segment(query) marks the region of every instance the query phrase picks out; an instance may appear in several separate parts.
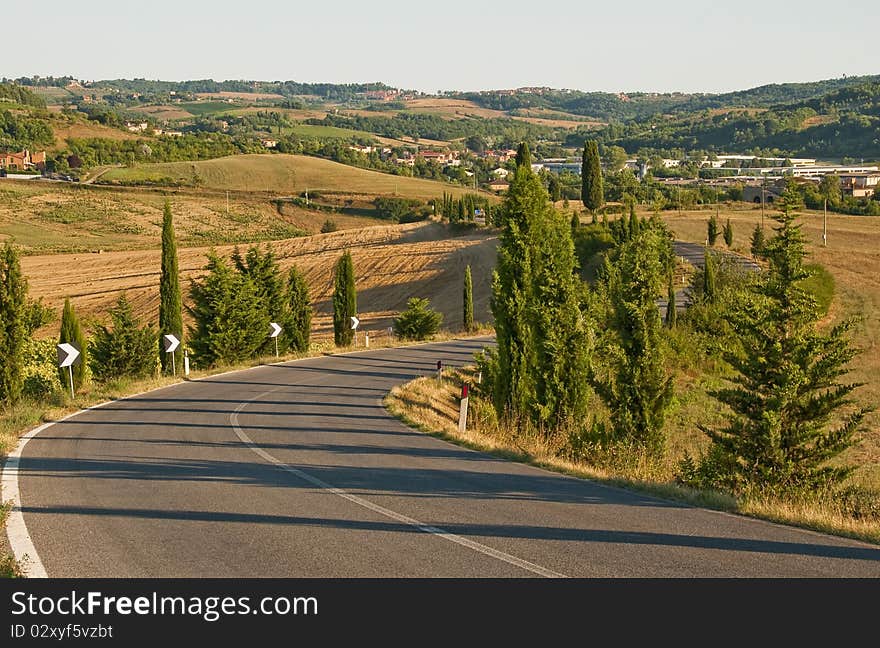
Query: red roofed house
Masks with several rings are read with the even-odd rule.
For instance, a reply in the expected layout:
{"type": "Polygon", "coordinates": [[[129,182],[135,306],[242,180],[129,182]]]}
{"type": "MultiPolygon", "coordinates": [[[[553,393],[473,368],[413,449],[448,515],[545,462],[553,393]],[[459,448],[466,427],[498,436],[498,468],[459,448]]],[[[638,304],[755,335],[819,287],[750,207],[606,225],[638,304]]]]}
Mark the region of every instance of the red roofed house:
{"type": "Polygon", "coordinates": [[[24,170],[36,167],[41,167],[45,165],[46,159],[46,154],[44,151],[32,153],[27,149],[20,152],[8,152],[6,153],[0,152],[0,168],[11,170],[24,170]]]}

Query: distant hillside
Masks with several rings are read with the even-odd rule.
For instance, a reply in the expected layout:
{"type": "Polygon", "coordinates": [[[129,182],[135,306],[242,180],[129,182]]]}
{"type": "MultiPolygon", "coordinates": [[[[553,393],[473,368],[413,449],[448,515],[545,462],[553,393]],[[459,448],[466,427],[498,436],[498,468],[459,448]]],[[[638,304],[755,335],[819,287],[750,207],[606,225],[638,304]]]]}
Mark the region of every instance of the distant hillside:
{"type": "Polygon", "coordinates": [[[277,154],[248,154],[195,162],[177,162],[139,165],[131,168],[111,168],[100,177],[99,183],[124,184],[191,185],[215,190],[265,191],[270,190],[274,193],[298,193],[306,191],[348,192],[370,194],[395,194],[403,197],[427,199],[438,197],[445,192],[460,195],[472,190],[435,181],[391,175],[350,166],[315,157],[277,154]]]}

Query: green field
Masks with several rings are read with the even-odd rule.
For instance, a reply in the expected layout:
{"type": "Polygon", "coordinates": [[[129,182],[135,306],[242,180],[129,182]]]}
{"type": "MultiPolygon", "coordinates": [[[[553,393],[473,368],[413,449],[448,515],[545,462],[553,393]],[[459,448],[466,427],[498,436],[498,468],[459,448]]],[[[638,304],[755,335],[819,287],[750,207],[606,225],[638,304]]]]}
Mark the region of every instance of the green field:
{"type": "Polygon", "coordinates": [[[225,112],[230,110],[231,104],[227,102],[219,101],[207,101],[203,102],[191,102],[177,104],[180,108],[196,116],[200,116],[208,114],[225,112]]]}
{"type": "Polygon", "coordinates": [[[435,181],[397,176],[354,167],[315,157],[277,154],[253,154],[232,156],[207,161],[148,164],[127,168],[112,168],[100,177],[99,183],[120,184],[171,183],[217,190],[258,191],[289,195],[307,190],[377,195],[396,195],[404,197],[426,199],[438,197],[444,192],[459,195],[472,191],[467,188],[435,181]]]}

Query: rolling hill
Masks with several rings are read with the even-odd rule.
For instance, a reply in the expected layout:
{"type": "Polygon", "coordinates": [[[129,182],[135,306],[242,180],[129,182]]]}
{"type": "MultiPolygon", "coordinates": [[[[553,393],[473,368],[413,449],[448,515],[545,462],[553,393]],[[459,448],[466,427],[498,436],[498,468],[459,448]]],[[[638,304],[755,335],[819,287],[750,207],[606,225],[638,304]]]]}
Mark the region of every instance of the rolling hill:
{"type": "Polygon", "coordinates": [[[277,154],[251,154],[233,156],[204,161],[146,164],[128,168],[112,168],[103,173],[98,182],[104,184],[177,184],[217,190],[268,191],[277,194],[288,194],[315,191],[395,195],[409,198],[428,199],[441,196],[444,191],[457,196],[472,191],[466,188],[433,181],[392,175],[354,167],[315,157],[277,154]]]}

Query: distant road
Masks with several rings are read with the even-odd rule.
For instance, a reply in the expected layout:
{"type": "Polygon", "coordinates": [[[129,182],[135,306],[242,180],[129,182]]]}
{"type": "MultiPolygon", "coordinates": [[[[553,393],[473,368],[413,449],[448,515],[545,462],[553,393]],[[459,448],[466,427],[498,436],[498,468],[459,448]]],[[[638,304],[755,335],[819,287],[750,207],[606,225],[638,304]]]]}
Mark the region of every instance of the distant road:
{"type": "Polygon", "coordinates": [[[19,482],[26,525],[49,576],[166,577],[324,577],[737,576],[880,576],[880,547],[670,502],[497,459],[426,436],[389,417],[379,401],[392,386],[434,371],[438,358],[448,365],[464,365],[488,340],[460,341],[319,358],[238,372],[176,385],[90,410],[45,429],[24,447],[19,482]]]}

